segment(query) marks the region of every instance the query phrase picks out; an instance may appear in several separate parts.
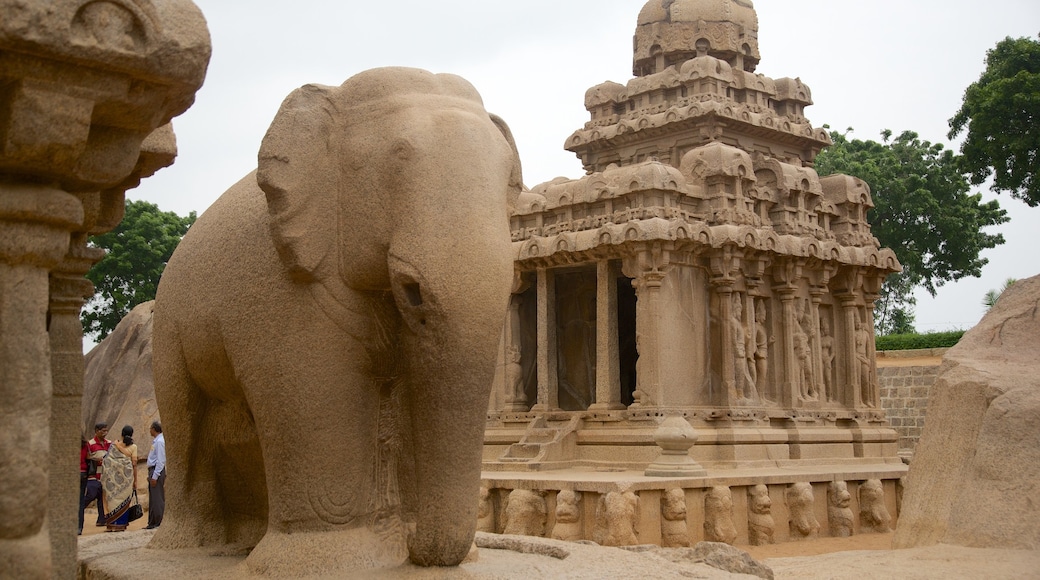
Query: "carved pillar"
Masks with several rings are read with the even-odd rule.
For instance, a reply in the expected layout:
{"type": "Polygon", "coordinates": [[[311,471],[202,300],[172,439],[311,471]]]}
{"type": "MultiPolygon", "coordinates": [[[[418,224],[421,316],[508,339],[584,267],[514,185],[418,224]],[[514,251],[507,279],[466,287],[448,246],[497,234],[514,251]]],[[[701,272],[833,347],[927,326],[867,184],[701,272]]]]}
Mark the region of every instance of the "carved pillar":
{"type": "Polygon", "coordinates": [[[558,378],[557,329],[555,279],[553,271],[545,268],[538,268],[537,273],[537,334],[538,350],[537,354],[538,396],[537,403],[532,407],[531,411],[551,411],[559,409],[558,396],[558,378]]]}
{"type": "Polygon", "coordinates": [[[822,337],[819,313],[823,295],[827,289],[816,286],[810,286],[810,322],[811,326],[810,339],[813,371],[812,376],[815,392],[822,402],[826,400],[825,388],[823,378],[823,359],[821,342],[822,337]]]}
{"type": "MultiPolygon", "coordinates": [[[[82,222],[82,207],[75,197],[57,189],[44,186],[0,184],[0,344],[0,422],[2,433],[10,444],[0,447],[0,467],[6,474],[5,498],[0,506],[0,564],[11,578],[49,578],[57,574],[52,565],[48,531],[44,523],[48,512],[46,489],[48,480],[50,449],[49,425],[51,412],[52,378],[47,330],[48,286],[49,269],[57,265],[68,250],[70,231],[82,222]]],[[[76,448],[69,448],[69,456],[74,454],[76,448]]]]}
{"type": "Polygon", "coordinates": [[[858,319],[858,309],[855,294],[844,293],[837,296],[841,305],[844,319],[843,346],[847,392],[846,404],[851,407],[858,407],[861,400],[861,389],[857,356],[856,351],[856,326],[858,319]]]}
{"type": "Polygon", "coordinates": [[[78,455],[66,452],[79,446],[76,435],[81,435],[81,404],[84,376],[84,363],[80,312],[83,305],[94,293],[93,284],[83,277],[91,266],[103,257],[104,251],[86,246],[87,233],[73,234],[68,254],[50,275],[49,328],[53,389],[50,419],[50,467],[52,471],[49,494],[53,498],[62,498],[50,505],[49,530],[55,569],[63,570],[76,565],[76,536],[79,486],[78,469],[78,455]]]}
{"type": "Polygon", "coordinates": [[[670,265],[670,248],[656,241],[623,261],[623,270],[626,276],[633,278],[632,284],[636,292],[636,342],[638,357],[636,364],[636,388],[633,394],[633,407],[663,404],[664,357],[662,351],[665,346],[662,335],[663,327],[662,316],[666,315],[663,306],[662,290],[670,265]]]}
{"type": "Polygon", "coordinates": [[[718,255],[710,257],[709,262],[712,276],[710,282],[714,294],[713,298],[717,308],[717,319],[714,321],[718,330],[718,336],[716,368],[720,374],[718,403],[727,406],[736,404],[741,398],[737,390],[734,338],[732,301],[736,274],[739,270],[739,258],[735,257],[731,246],[725,246],[718,255]]]}
{"type": "Polygon", "coordinates": [[[597,316],[596,320],[597,342],[596,365],[596,402],[589,407],[590,410],[609,410],[626,408],[621,403],[617,312],[618,308],[617,288],[618,270],[618,263],[608,260],[602,260],[597,263],[597,316]]]}
{"type": "Polygon", "coordinates": [[[72,234],[91,234],[108,194],[95,193],[116,186],[121,216],[122,192],[136,184],[135,170],[144,156],[142,141],[189,107],[203,79],[211,50],[205,20],[190,0],[165,0],[159,9],[156,0],[138,0],[21,2],[0,0],[0,112],[0,284],[0,438],[18,443],[0,451],[0,469],[9,477],[0,508],[0,567],[2,574],[20,578],[75,578],[75,540],[70,509],[78,508],[78,481],[74,484],[82,368],[82,349],[77,310],[87,289],[80,278],[96,255],[86,250],[82,235],[70,246],[72,234]]]}
{"type": "Polygon", "coordinates": [[[799,362],[796,355],[794,341],[795,326],[798,322],[795,310],[796,288],[786,287],[777,288],[781,301],[781,324],[783,349],[781,359],[783,366],[782,372],[783,380],[782,393],[784,402],[789,404],[799,398],[800,390],[800,384],[799,362]]]}

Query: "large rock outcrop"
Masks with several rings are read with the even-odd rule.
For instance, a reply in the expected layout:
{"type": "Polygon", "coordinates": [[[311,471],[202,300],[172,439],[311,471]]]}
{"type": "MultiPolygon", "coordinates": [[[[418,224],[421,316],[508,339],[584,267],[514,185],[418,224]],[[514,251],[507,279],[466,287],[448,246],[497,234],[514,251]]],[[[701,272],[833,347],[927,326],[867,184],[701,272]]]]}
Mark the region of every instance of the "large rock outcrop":
{"type": "Polygon", "coordinates": [[[152,317],[154,300],[137,306],[121,320],[114,331],[86,355],[81,430],[85,437],[92,437],[94,425],[99,421],[106,421],[113,428],[109,439],[115,439],[124,425],[130,425],[135,429],[134,438],[139,448],[139,455],[144,458],[152,446],[148,429],[152,422],[159,419],[155,398],[152,370],[152,317]]]}
{"type": "Polygon", "coordinates": [[[946,355],[928,402],[928,420],[912,463],[902,511],[893,546],[903,548],[942,543],[976,547],[1040,549],[1040,422],[1040,276],[1015,282],[977,326],[969,331],[946,355]]]}

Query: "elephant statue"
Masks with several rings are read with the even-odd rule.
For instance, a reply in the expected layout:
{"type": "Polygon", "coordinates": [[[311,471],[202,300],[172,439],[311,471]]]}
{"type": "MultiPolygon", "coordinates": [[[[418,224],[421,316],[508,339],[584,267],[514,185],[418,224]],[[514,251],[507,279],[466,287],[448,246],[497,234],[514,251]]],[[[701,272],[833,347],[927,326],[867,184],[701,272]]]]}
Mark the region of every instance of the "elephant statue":
{"type": "Polygon", "coordinates": [[[361,72],[338,87],[307,85],[287,96],[260,145],[257,170],[230,188],[194,223],[167,265],[156,296],[153,346],[156,396],[168,442],[167,513],[150,547],[167,549],[205,547],[207,553],[244,554],[249,573],[274,576],[333,575],[412,562],[424,566],[456,566],[468,555],[474,536],[486,407],[513,274],[508,214],[523,186],[516,146],[505,123],[485,111],[477,91],[463,78],[400,67],[361,72]]]}

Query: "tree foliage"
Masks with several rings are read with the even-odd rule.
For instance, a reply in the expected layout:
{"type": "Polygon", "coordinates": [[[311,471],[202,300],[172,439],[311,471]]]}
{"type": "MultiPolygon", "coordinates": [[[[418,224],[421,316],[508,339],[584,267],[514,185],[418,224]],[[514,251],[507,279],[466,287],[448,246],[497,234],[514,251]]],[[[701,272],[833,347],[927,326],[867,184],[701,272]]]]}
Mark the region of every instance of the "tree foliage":
{"type": "Polygon", "coordinates": [[[194,211],[184,218],[174,213],[161,211],[157,205],[144,201],[126,201],[125,217],[113,231],[88,238],[90,246],[106,249],[107,253],[85,276],[95,285],[96,293],[84,309],[81,318],[85,334],[100,341],[113,331],[121,319],[136,305],[154,299],[161,274],[184,234],[195,221],[196,215],[194,211]]]}
{"type": "Polygon", "coordinates": [[[907,130],[892,140],[892,132],[882,131],[882,142],[851,140],[845,134],[831,132],[834,145],[823,151],[816,159],[816,168],[820,175],[842,173],[862,178],[870,187],[875,206],[869,217],[873,233],[884,246],[894,250],[904,269],[902,273],[886,278],[875,316],[880,334],[912,329],[913,289],[921,287],[934,296],[939,285],[968,276],[980,276],[987,259],[980,257],[982,251],[1003,243],[1003,235],[985,233],[985,228],[1006,222],[1009,218],[996,201],[982,202],[980,194],[971,194],[967,177],[962,171],[958,156],[941,145],[921,140],[916,133],[907,130]]]}
{"type": "Polygon", "coordinates": [[[1040,102],[1040,42],[1029,38],[1012,39],[1008,37],[987,52],[986,68],[978,80],[966,89],[961,108],[949,122],[951,140],[966,130],[967,134],[961,148],[962,162],[974,185],[982,184],[992,174],[994,191],[1007,191],[1034,207],[1040,204],[1040,102]]]}

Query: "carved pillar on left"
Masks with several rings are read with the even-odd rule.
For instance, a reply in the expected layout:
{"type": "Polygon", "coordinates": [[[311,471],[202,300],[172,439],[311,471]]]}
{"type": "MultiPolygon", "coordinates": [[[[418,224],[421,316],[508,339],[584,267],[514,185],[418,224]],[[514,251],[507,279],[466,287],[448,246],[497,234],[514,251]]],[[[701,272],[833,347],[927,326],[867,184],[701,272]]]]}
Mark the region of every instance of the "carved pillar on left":
{"type": "Polygon", "coordinates": [[[203,80],[210,53],[208,32],[202,15],[190,0],[113,0],[85,3],[78,0],[54,0],[44,3],[0,0],[0,185],[0,406],[0,436],[20,443],[0,452],[0,467],[9,477],[0,505],[0,570],[18,578],[75,578],[76,570],[75,512],[79,487],[75,476],[83,366],[79,307],[93,291],[83,275],[100,256],[86,247],[86,235],[111,229],[122,218],[123,192],[159,167],[141,145],[152,132],[189,107],[203,80]],[[48,497],[40,497],[41,486],[48,490],[48,497]]]}

